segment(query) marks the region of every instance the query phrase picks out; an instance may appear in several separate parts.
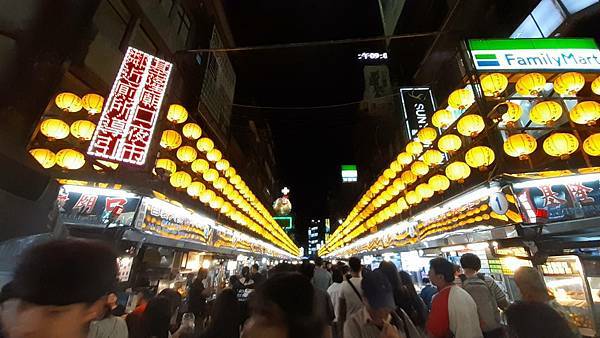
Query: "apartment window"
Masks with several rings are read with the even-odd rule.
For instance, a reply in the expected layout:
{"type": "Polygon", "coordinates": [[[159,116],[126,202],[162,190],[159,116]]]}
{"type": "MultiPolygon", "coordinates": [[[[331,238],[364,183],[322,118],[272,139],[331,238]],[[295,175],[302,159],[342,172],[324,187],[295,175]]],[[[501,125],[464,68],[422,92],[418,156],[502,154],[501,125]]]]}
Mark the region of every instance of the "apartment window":
{"type": "Polygon", "coordinates": [[[561,1],[570,14],[573,14],[578,12],[588,7],[598,3],[600,1],[598,0],[561,0],[561,1]]]}
{"type": "Polygon", "coordinates": [[[562,23],[565,19],[565,16],[559,4],[557,4],[555,0],[542,0],[536,7],[531,14],[536,22],[542,33],[544,37],[550,36],[562,23]]]}

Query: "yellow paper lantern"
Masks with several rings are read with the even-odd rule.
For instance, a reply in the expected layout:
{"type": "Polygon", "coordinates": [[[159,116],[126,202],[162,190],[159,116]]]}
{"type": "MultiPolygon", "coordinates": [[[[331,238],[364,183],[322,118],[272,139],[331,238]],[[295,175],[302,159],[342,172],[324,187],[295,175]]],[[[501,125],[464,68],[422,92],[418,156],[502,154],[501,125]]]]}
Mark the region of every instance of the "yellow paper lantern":
{"type": "Polygon", "coordinates": [[[421,161],[415,161],[411,166],[411,172],[417,176],[418,177],[420,177],[426,175],[429,171],[429,166],[423,162],[421,161]]]}
{"type": "Polygon", "coordinates": [[[197,159],[192,162],[191,167],[192,171],[197,174],[201,174],[205,172],[210,168],[209,164],[206,160],[202,159],[197,159]]]}
{"type": "Polygon", "coordinates": [[[33,157],[42,167],[46,169],[50,168],[54,166],[56,162],[56,154],[50,150],[48,149],[41,148],[37,148],[35,149],[31,149],[29,152],[33,157]]]}
{"type": "Polygon", "coordinates": [[[173,123],[178,124],[182,123],[186,121],[188,117],[188,113],[185,107],[182,106],[177,104],[171,104],[169,107],[167,114],[167,120],[173,123]]]}
{"type": "Polygon", "coordinates": [[[226,171],[229,167],[230,166],[229,161],[225,160],[226,159],[222,159],[218,161],[217,162],[215,166],[216,166],[217,170],[222,171],[226,171]]]}
{"type": "Polygon", "coordinates": [[[443,155],[440,151],[433,149],[428,149],[423,155],[423,162],[429,166],[432,167],[441,164],[443,161],[443,155]]]}
{"type": "Polygon", "coordinates": [[[383,174],[387,179],[391,179],[395,178],[396,174],[396,172],[388,168],[384,170],[383,174]]]}
{"type": "Polygon", "coordinates": [[[568,72],[558,76],[553,83],[554,91],[564,96],[574,96],[583,88],[585,84],[585,80],[584,76],[580,73],[576,72],[568,72]]]}
{"type": "Polygon", "coordinates": [[[85,163],[85,156],[77,150],[71,149],[61,149],[56,155],[56,163],[61,167],[65,169],[72,170],[76,170],[81,168],[85,163]]]}
{"type": "Polygon", "coordinates": [[[200,138],[202,134],[202,130],[200,126],[198,124],[191,122],[189,122],[184,125],[182,129],[182,132],[184,136],[185,137],[192,140],[196,140],[200,138]]]}
{"type": "Polygon", "coordinates": [[[82,100],[75,94],[68,92],[64,92],[57,95],[55,99],[56,106],[64,111],[74,113],[80,111],[82,108],[82,100]]]}
{"type": "Polygon", "coordinates": [[[406,171],[402,173],[401,178],[403,183],[407,186],[408,186],[416,181],[419,178],[411,171],[406,171]]]}
{"type": "Polygon", "coordinates": [[[406,197],[400,197],[396,203],[401,209],[402,210],[407,210],[409,207],[405,198],[406,197]]]}
{"type": "Polygon", "coordinates": [[[429,184],[425,183],[421,183],[416,187],[415,192],[420,195],[420,197],[424,200],[426,200],[433,196],[434,192],[432,188],[429,184]]]}
{"type": "Polygon", "coordinates": [[[228,184],[226,179],[222,177],[220,177],[212,183],[215,188],[216,189],[220,191],[224,189],[227,185],[228,184]]]}
{"type": "Polygon", "coordinates": [[[72,123],[70,128],[71,134],[75,137],[80,140],[85,141],[91,140],[96,126],[93,122],[86,120],[78,120],[72,123]]]}
{"type": "Polygon", "coordinates": [[[600,95],[600,76],[599,76],[592,82],[591,87],[593,93],[597,95],[600,95]]]}
{"type": "Polygon", "coordinates": [[[437,131],[433,128],[429,127],[425,127],[418,131],[417,136],[420,142],[424,144],[432,144],[433,142],[437,137],[437,131]]]}
{"type": "Polygon", "coordinates": [[[207,152],[206,158],[211,162],[215,162],[219,161],[222,157],[222,153],[217,149],[213,149],[207,152]]]}
{"type": "Polygon", "coordinates": [[[179,160],[185,163],[189,163],[193,162],[196,158],[197,157],[197,153],[196,149],[190,146],[181,146],[177,151],[176,155],[179,160]]]}
{"type": "Polygon", "coordinates": [[[441,129],[445,129],[454,122],[454,118],[452,113],[446,109],[442,109],[435,112],[432,117],[432,124],[436,127],[441,129]]]}
{"type": "Polygon", "coordinates": [[[241,178],[238,174],[234,174],[236,175],[231,176],[230,181],[230,183],[234,185],[235,186],[239,185],[240,181],[241,183],[241,178]]]}
{"type": "Polygon", "coordinates": [[[449,134],[441,137],[438,141],[438,147],[442,152],[446,153],[451,154],[455,152],[461,148],[462,144],[462,142],[459,136],[453,134],[449,134]]]}
{"type": "Polygon", "coordinates": [[[543,143],[543,149],[549,156],[559,157],[564,160],[566,159],[579,148],[579,140],[573,134],[567,133],[552,133],[543,143]]]}
{"type": "Polygon", "coordinates": [[[417,141],[411,141],[413,142],[409,142],[406,146],[406,151],[410,154],[417,156],[421,154],[423,150],[423,147],[421,143],[417,141]]]}
{"type": "Polygon", "coordinates": [[[164,130],[161,136],[160,145],[161,147],[168,150],[172,150],[178,148],[182,143],[182,138],[180,134],[176,131],[174,130],[164,130]]]}
{"type": "Polygon", "coordinates": [[[563,110],[561,105],[559,103],[552,101],[545,101],[537,104],[531,109],[530,114],[530,120],[535,123],[550,126],[555,122],[561,118],[563,110]]]}
{"type": "Polygon", "coordinates": [[[486,146],[477,146],[468,150],[465,155],[465,162],[470,166],[474,168],[478,168],[480,170],[486,170],[488,166],[492,164],[495,159],[495,155],[494,151],[490,148],[486,146]]]}
{"type": "Polygon", "coordinates": [[[421,203],[422,199],[422,198],[417,192],[413,191],[408,191],[405,197],[406,202],[410,205],[415,205],[421,203]]]}
{"type": "Polygon", "coordinates": [[[43,121],[40,125],[40,132],[45,136],[51,141],[59,139],[65,139],[69,134],[70,129],[68,124],[63,121],[59,119],[55,119],[51,118],[52,119],[47,119],[43,121]]]}
{"type": "Polygon", "coordinates": [[[157,174],[156,168],[157,169],[161,169],[169,173],[169,175],[173,174],[177,169],[176,163],[173,161],[169,159],[163,158],[158,158],[156,162],[154,170],[154,173],[157,174]]]}
{"type": "Polygon", "coordinates": [[[229,178],[234,176],[236,174],[236,170],[231,165],[225,172],[225,177],[229,178]]]}
{"type": "Polygon", "coordinates": [[[202,203],[207,204],[211,202],[216,196],[215,192],[209,189],[206,189],[200,193],[199,198],[202,203]]]}
{"type": "Polygon", "coordinates": [[[390,169],[396,173],[397,172],[401,171],[403,167],[401,163],[400,165],[400,162],[396,160],[394,160],[390,165],[390,169]]]}
{"type": "Polygon", "coordinates": [[[502,118],[503,122],[504,122],[512,126],[516,122],[521,118],[522,114],[522,110],[521,106],[513,102],[508,101],[503,104],[507,107],[507,110],[505,114],[503,114],[502,118]]]}
{"type": "Polygon", "coordinates": [[[218,179],[219,177],[217,170],[213,169],[210,169],[203,173],[203,179],[208,182],[212,182],[218,179]]]}
{"type": "Polygon", "coordinates": [[[528,159],[528,156],[536,150],[537,146],[537,142],[535,138],[531,135],[524,133],[512,135],[505,141],[503,146],[505,153],[512,157],[517,157],[522,160],[528,159]]]}
{"type": "Polygon", "coordinates": [[[580,124],[585,124],[591,126],[595,125],[597,120],[600,118],[600,103],[593,101],[585,101],[579,103],[571,110],[570,115],[571,120],[575,123],[580,124]]]}
{"type": "Polygon", "coordinates": [[[405,189],[405,184],[402,179],[403,178],[396,178],[393,183],[392,186],[395,190],[401,191],[405,189]]]}
{"type": "Polygon", "coordinates": [[[435,192],[442,192],[448,189],[450,185],[450,181],[449,180],[446,176],[437,174],[431,177],[428,182],[429,184],[435,192]]]}
{"type": "Polygon", "coordinates": [[[446,167],[445,172],[446,176],[451,180],[460,183],[465,182],[463,181],[471,175],[471,169],[465,162],[457,161],[450,164],[446,167]]]}
{"type": "Polygon", "coordinates": [[[401,164],[405,166],[410,164],[413,160],[413,159],[412,155],[406,152],[401,152],[397,157],[397,161],[401,164]]]}
{"type": "Polygon", "coordinates": [[[474,103],[475,99],[473,92],[469,89],[463,88],[465,89],[457,89],[451,93],[448,99],[448,105],[454,109],[463,110],[468,108],[474,103]]]}
{"type": "Polygon", "coordinates": [[[218,196],[209,202],[209,205],[211,208],[216,210],[221,208],[224,202],[224,200],[220,197],[218,196]]]}
{"type": "Polygon", "coordinates": [[[210,139],[206,137],[203,137],[198,140],[196,145],[199,150],[206,153],[210,151],[214,148],[214,142],[210,139]]]}
{"type": "Polygon", "coordinates": [[[508,84],[508,80],[504,74],[498,73],[492,73],[482,77],[480,82],[485,96],[497,96],[501,94],[507,88],[508,84]]]}
{"type": "Polygon", "coordinates": [[[600,133],[595,133],[584,140],[583,145],[583,149],[588,155],[593,156],[600,156],[600,133]]]}
{"type": "Polygon", "coordinates": [[[191,175],[184,171],[176,171],[178,172],[173,173],[170,178],[170,184],[174,187],[178,189],[185,189],[192,183],[192,179],[191,175]]]}
{"type": "Polygon", "coordinates": [[[485,129],[485,123],[482,117],[478,115],[472,114],[464,116],[458,121],[457,126],[457,130],[461,135],[469,137],[475,137],[485,129]]]}
{"type": "Polygon", "coordinates": [[[90,115],[94,115],[99,113],[102,111],[104,100],[104,98],[100,95],[92,93],[90,93],[83,96],[81,101],[82,103],[83,108],[87,110],[90,115]]]}
{"type": "Polygon", "coordinates": [[[119,164],[115,162],[113,162],[102,160],[96,160],[97,163],[93,163],[92,165],[93,169],[94,169],[98,171],[102,171],[107,169],[115,170],[118,168],[119,164]],[[102,165],[97,165],[100,164],[102,165]]]}
{"type": "Polygon", "coordinates": [[[521,77],[517,82],[515,86],[517,93],[523,96],[536,96],[540,94],[546,84],[546,79],[542,74],[538,73],[530,73],[521,77]]]}
{"type": "Polygon", "coordinates": [[[205,185],[201,182],[195,181],[190,184],[187,188],[187,190],[186,190],[188,195],[194,198],[198,198],[200,195],[200,193],[206,189],[205,185]]]}

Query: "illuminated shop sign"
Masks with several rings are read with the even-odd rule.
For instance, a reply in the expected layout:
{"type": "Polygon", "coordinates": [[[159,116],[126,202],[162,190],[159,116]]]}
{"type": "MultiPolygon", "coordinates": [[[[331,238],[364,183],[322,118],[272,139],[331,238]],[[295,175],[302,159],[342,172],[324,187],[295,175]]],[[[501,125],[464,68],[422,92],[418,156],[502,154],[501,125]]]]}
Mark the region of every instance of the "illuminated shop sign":
{"type": "Polygon", "coordinates": [[[346,183],[355,182],[356,182],[358,178],[358,174],[357,167],[356,165],[342,165],[341,167],[341,171],[342,181],[346,183]]]}
{"type": "Polygon", "coordinates": [[[138,165],[144,165],[154,129],[172,68],[172,64],[136,49],[129,47],[120,68],[88,149],[88,155],[138,165]]]}
{"type": "Polygon", "coordinates": [[[360,60],[387,60],[388,58],[388,53],[386,52],[363,52],[357,54],[357,59],[360,60]]]}
{"type": "Polygon", "coordinates": [[[405,129],[406,135],[409,140],[413,139],[419,130],[426,126],[429,118],[435,110],[435,104],[431,89],[428,87],[408,87],[404,88],[400,88],[400,97],[405,120],[407,128],[405,129]]]}
{"type": "Polygon", "coordinates": [[[524,219],[526,223],[534,223],[540,221],[540,217],[545,221],[558,221],[600,216],[600,174],[588,174],[586,175],[576,175],[525,181],[512,184],[515,194],[523,212],[524,219]]]}
{"type": "Polygon", "coordinates": [[[131,225],[136,209],[140,201],[140,197],[134,194],[125,191],[119,190],[96,188],[90,187],[65,185],[60,188],[57,200],[57,204],[62,220],[67,224],[103,227],[124,226],[131,225]]]}
{"type": "Polygon", "coordinates": [[[600,70],[600,50],[593,39],[553,38],[555,39],[508,39],[472,40],[468,41],[470,52],[476,68],[481,71],[511,71],[534,70],[572,70],[589,71],[600,70]]]}

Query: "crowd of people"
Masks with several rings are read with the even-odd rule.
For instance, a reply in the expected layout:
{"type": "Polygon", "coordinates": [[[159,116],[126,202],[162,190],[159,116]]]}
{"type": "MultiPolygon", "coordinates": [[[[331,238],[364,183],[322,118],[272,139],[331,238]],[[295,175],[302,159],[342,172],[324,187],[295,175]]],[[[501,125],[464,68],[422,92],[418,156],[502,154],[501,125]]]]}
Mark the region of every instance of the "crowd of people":
{"type": "Polygon", "coordinates": [[[149,289],[139,290],[137,307],[128,314],[119,302],[115,291],[117,270],[115,252],[104,243],[93,241],[68,239],[44,243],[29,250],[21,259],[14,273],[13,280],[2,288],[0,295],[0,337],[13,338],[37,337],[60,338],[263,338],[372,338],[490,338],[563,338],[580,337],[577,328],[546,288],[538,270],[525,266],[516,271],[515,280],[523,299],[510,305],[506,296],[493,278],[479,272],[482,263],[475,254],[462,255],[459,268],[442,257],[432,259],[425,285],[418,295],[411,275],[404,271],[398,271],[394,263],[383,261],[374,271],[362,266],[359,258],[351,257],[347,264],[339,263],[334,265],[319,258],[313,263],[306,261],[299,265],[281,263],[265,272],[260,272],[258,265],[243,268],[240,276],[230,276],[228,287],[219,291],[214,301],[209,304],[207,300],[212,291],[205,285],[206,271],[201,270],[185,298],[175,289],[163,289],[156,295],[149,289]],[[501,311],[505,312],[506,320],[502,320],[501,311]]]}

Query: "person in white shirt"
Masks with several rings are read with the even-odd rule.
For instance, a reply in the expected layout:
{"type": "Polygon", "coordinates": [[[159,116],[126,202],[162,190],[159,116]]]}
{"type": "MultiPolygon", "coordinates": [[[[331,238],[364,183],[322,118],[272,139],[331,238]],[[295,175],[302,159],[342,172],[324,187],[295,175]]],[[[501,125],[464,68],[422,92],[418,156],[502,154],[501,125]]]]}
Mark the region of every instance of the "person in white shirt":
{"type": "Polygon", "coordinates": [[[336,267],[332,267],[332,278],[333,282],[326,291],[330,296],[334,309],[335,319],[332,325],[333,329],[333,336],[338,337],[341,332],[341,328],[339,325],[339,317],[340,319],[339,307],[340,299],[342,294],[343,278],[343,274],[340,268],[336,267]]]}
{"type": "Polygon", "coordinates": [[[349,260],[350,271],[351,277],[342,283],[341,295],[339,299],[338,307],[339,307],[338,311],[339,315],[338,323],[342,328],[346,319],[356,312],[363,308],[363,292],[361,287],[362,277],[362,273],[361,275],[362,268],[360,259],[356,257],[351,257],[349,260]]]}

